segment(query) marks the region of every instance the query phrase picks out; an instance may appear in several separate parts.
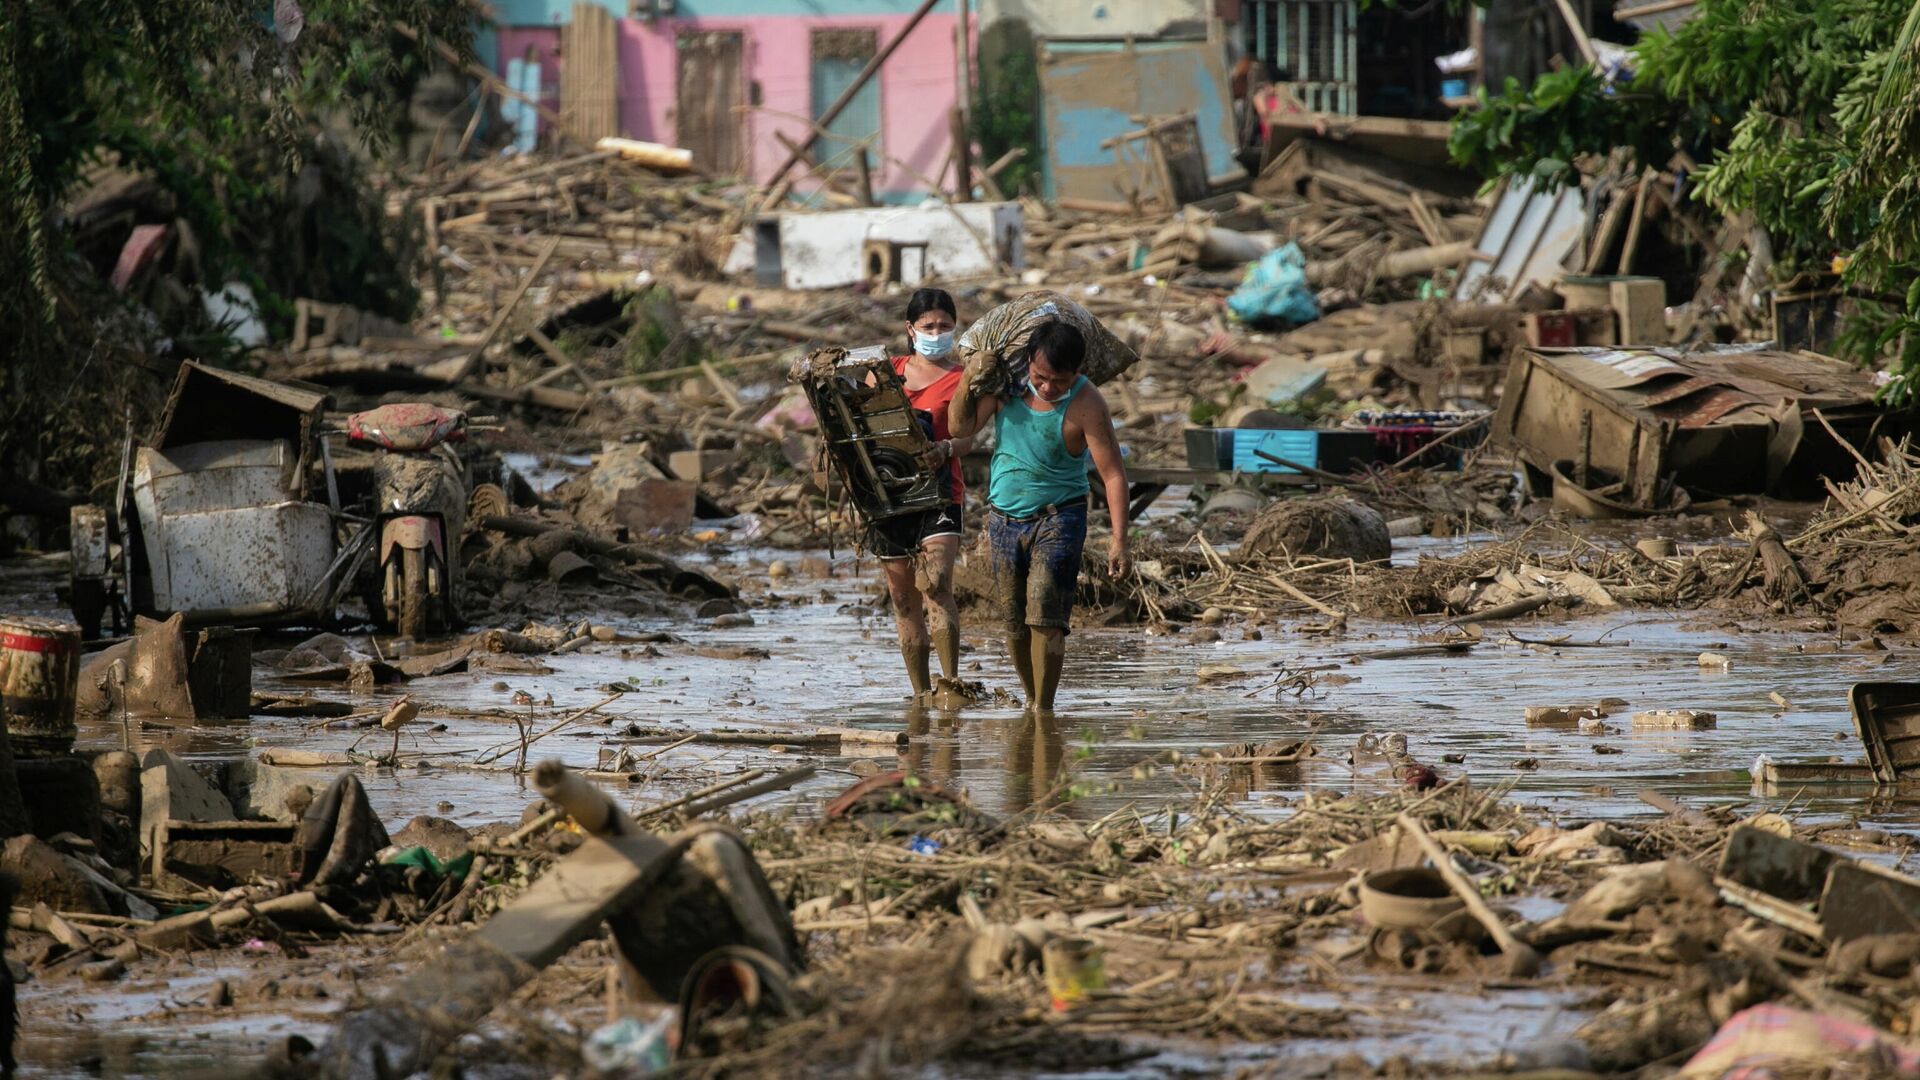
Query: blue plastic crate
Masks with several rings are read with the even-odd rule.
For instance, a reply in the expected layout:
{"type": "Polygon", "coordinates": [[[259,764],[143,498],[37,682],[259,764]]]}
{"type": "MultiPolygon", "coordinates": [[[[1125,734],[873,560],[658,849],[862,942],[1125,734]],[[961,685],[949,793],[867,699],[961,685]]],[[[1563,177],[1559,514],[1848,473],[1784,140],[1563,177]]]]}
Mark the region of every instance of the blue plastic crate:
{"type": "Polygon", "coordinates": [[[1232,459],[1234,469],[1243,472],[1262,472],[1289,473],[1298,471],[1260,457],[1256,451],[1263,451],[1311,467],[1318,467],[1318,432],[1310,429],[1276,430],[1239,429],[1234,431],[1232,459]]]}

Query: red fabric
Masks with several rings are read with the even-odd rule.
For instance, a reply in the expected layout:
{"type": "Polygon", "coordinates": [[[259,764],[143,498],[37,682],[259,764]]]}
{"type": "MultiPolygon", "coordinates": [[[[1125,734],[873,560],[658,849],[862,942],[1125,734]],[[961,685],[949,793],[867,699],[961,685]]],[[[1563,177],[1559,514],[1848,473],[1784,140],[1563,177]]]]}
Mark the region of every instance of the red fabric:
{"type": "MultiPolygon", "coordinates": [[[[910,404],[917,410],[929,412],[932,416],[935,441],[951,439],[947,408],[959,389],[964,370],[957,368],[919,390],[908,389],[906,393],[910,404]]],[[[964,487],[960,463],[956,456],[949,464],[953,494],[956,502],[963,501],[964,487]]],[[[904,379],[910,357],[900,356],[891,359],[894,370],[904,379]]]]}

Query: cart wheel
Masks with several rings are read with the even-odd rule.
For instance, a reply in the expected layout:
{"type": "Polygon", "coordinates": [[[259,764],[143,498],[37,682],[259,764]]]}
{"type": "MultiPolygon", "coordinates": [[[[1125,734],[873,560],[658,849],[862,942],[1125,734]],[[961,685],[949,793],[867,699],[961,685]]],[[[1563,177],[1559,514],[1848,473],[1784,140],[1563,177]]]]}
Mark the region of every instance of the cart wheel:
{"type": "Polygon", "coordinates": [[[402,548],[400,570],[398,632],[409,639],[420,641],[425,639],[429,609],[429,598],[426,565],[427,553],[424,549],[402,548]]]}

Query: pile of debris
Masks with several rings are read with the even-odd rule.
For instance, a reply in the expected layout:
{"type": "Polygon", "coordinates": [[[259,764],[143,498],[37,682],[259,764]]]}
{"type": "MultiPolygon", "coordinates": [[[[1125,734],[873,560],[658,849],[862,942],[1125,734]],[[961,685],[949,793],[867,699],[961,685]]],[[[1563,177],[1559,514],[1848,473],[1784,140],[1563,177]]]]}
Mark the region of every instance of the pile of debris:
{"type": "MultiPolygon", "coordinates": [[[[1749,556],[1743,548],[1707,544],[1686,552],[1654,557],[1631,545],[1600,546],[1566,524],[1547,522],[1531,525],[1510,540],[1479,545],[1446,557],[1425,555],[1408,565],[1394,565],[1345,541],[1366,531],[1276,532],[1281,542],[1261,544],[1250,550],[1221,552],[1202,535],[1180,545],[1158,544],[1137,551],[1136,572],[1127,582],[1101,582],[1102,588],[1140,610],[1151,622],[1238,619],[1256,627],[1280,615],[1324,615],[1324,629],[1341,628],[1350,616],[1402,618],[1442,614],[1484,622],[1530,614],[1543,608],[1601,610],[1622,606],[1697,607],[1724,594],[1724,584],[1749,556]],[[1316,536],[1332,546],[1290,544],[1294,536],[1316,536]]],[[[1291,517],[1312,511],[1314,504],[1281,503],[1268,513],[1291,517]]]]}
{"type": "Polygon", "coordinates": [[[1857,455],[1857,475],[1850,481],[1826,484],[1830,499],[1797,535],[1785,540],[1767,523],[1750,515],[1746,534],[1751,546],[1737,572],[1727,576],[1727,592],[1739,592],[1738,601],[1751,609],[1782,613],[1816,612],[1829,617],[1838,628],[1864,634],[1910,634],[1920,629],[1920,594],[1915,591],[1920,571],[1920,546],[1912,535],[1920,520],[1920,456],[1907,441],[1881,438],[1877,462],[1857,455]]]}

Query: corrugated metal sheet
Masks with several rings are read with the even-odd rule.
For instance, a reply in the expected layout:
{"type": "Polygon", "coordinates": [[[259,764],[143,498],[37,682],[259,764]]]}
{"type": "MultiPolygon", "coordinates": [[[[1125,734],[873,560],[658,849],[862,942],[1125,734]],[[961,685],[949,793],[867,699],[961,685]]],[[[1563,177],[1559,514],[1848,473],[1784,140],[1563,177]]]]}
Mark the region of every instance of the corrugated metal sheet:
{"type": "Polygon", "coordinates": [[[1585,203],[1579,187],[1567,187],[1554,192],[1535,191],[1529,177],[1507,185],[1482,227],[1475,245],[1476,257],[1468,260],[1455,295],[1461,300],[1512,300],[1530,283],[1549,285],[1560,278],[1567,263],[1580,252],[1586,221],[1585,203]]]}

